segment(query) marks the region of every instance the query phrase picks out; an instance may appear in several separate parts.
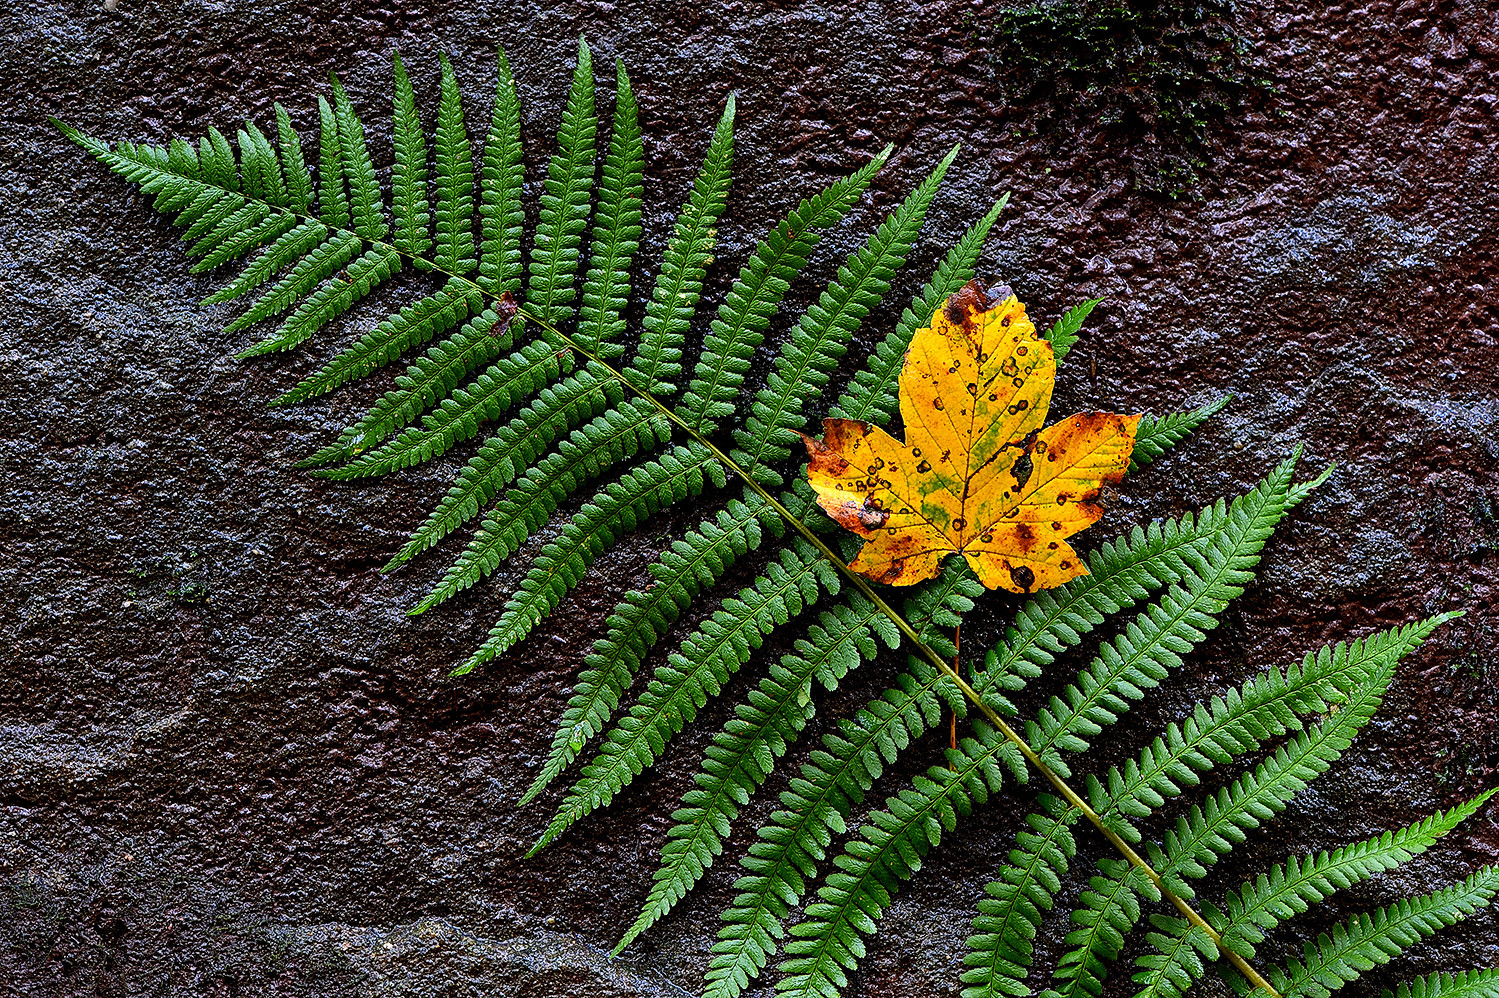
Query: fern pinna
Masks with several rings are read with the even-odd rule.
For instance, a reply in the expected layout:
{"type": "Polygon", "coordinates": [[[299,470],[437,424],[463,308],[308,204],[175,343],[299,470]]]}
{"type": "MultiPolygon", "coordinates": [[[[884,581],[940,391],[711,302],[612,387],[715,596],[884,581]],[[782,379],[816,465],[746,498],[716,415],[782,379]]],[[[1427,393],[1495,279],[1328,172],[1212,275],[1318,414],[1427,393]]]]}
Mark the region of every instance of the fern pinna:
{"type": "MultiPolygon", "coordinates": [[[[618,64],[606,143],[601,148],[591,52],[581,41],[570,93],[541,185],[536,227],[526,238],[520,107],[507,59],[500,53],[491,116],[476,160],[457,76],[441,57],[434,130],[426,130],[406,67],[395,57],[388,198],[362,122],[336,77],[319,103],[315,171],[284,107],[268,132],[247,121],[233,144],[215,128],[195,144],[111,145],[58,123],[73,141],[143,189],[183,228],[195,272],[249,260],[208,303],[253,299],[229,330],[276,322],[242,357],[295,348],[406,267],[432,274],[431,293],[391,314],[276,402],[310,400],[413,354],[396,387],[303,464],[328,479],[365,479],[424,462],[483,436],[447,493],[386,567],[393,570],[477,519],[475,532],[416,614],[481,581],[551,521],[566,498],[593,489],[539,553],[484,643],[455,672],[469,672],[524,640],[619,536],[667,506],[738,477],[741,491],[659,555],[649,588],[626,594],[591,651],[526,801],[534,799],[599,740],[533,851],[543,848],[638,777],[768,637],[797,618],[798,637],[735,707],[708,749],[663,846],[660,868],[621,949],[674,908],[722,852],[735,821],[814,717],[816,686],[832,689],[885,648],[912,650],[896,682],[822,735],[748,850],[707,969],[707,994],[734,998],[780,955],[778,990],[798,997],[842,993],[894,896],[932,848],[1005,784],[1039,773],[1050,783],[978,904],[961,981],[966,998],[1027,995],[1035,945],[1082,845],[1074,829],[1086,818],[1114,848],[1082,890],[1047,997],[1094,998],[1153,903],[1133,977],[1140,998],[1177,998],[1212,966],[1240,991],[1318,998],[1486,903],[1499,888],[1499,870],[1354,918],[1263,975],[1252,968],[1268,931],[1337,891],[1412,858],[1486,803],[1489,793],[1396,832],[1280,864],[1214,902],[1197,898],[1192,882],[1335,762],[1376,709],[1400,661],[1449,615],[1316,652],[1200,703],[1128,762],[1072,780],[1076,757],[1183,661],[1249,581],[1270,532],[1322,479],[1295,484],[1293,456],[1246,495],[1103,542],[1088,558],[1089,574],[1026,601],[1003,639],[964,682],[946,661],[957,652],[948,637],[984,590],[960,563],[911,591],[899,612],[847,569],[848,543],[818,511],[792,451],[859,329],[882,304],[912,249],[956,149],[844,260],[812,306],[790,320],[763,385],[749,391],[751,360],[821,237],[859,204],[890,150],[796,206],[756,245],[695,346],[690,343],[729,187],[735,106],[729,98],[648,291],[631,285],[642,234],[643,140],[628,76],[618,64]],[[719,602],[656,668],[637,702],[616,718],[622,699],[659,640],[737,561],[770,541],[774,549],[750,584],[719,602]],[[903,752],[948,711],[965,718],[978,709],[946,760],[865,811],[866,797],[903,752]],[[1136,608],[1063,689],[1020,725],[1015,695],[1117,614],[1136,608]],[[1151,840],[1140,827],[1172,798],[1256,751],[1263,756],[1151,840]],[[625,318],[633,294],[645,301],[637,336],[625,318]]],[[[907,343],[945,300],[970,280],[1003,199],[959,239],[827,409],[827,415],[888,424],[907,343]]],[[[1225,401],[1140,421],[1132,469],[1158,458],[1219,409],[1225,401]]],[[[1496,998],[1499,971],[1424,977],[1400,988],[1398,998],[1496,998]]],[[[1084,302],[1045,333],[1061,362],[1096,302],[1084,302]]]]}

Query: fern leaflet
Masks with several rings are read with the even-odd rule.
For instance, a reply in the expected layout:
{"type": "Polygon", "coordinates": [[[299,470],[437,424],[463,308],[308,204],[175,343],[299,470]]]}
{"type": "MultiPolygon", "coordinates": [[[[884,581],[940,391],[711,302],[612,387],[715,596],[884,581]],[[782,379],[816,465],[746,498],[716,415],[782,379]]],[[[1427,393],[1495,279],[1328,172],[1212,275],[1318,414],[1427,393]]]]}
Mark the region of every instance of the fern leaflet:
{"type": "Polygon", "coordinates": [[[393,244],[400,251],[419,258],[431,248],[429,199],[427,189],[427,150],[424,133],[416,106],[414,92],[398,52],[393,54],[394,92],[392,126],[394,161],[392,168],[392,198],[396,223],[393,244]]]}
{"type": "Polygon", "coordinates": [[[570,315],[570,305],[576,293],[574,280],[579,264],[582,233],[587,223],[594,173],[595,143],[597,127],[594,106],[594,85],[590,49],[580,38],[571,91],[557,137],[557,151],[549,162],[533,249],[529,266],[529,304],[542,319],[557,325],[570,315]]]}
{"type": "Polygon", "coordinates": [[[1292,960],[1284,971],[1272,968],[1272,980],[1284,998],[1325,998],[1364,971],[1383,964],[1419,940],[1445,926],[1449,926],[1487,905],[1499,889],[1499,867],[1489,866],[1453,886],[1417,898],[1404,899],[1370,914],[1359,914],[1319,938],[1315,944],[1307,943],[1302,960],[1292,960]]]}

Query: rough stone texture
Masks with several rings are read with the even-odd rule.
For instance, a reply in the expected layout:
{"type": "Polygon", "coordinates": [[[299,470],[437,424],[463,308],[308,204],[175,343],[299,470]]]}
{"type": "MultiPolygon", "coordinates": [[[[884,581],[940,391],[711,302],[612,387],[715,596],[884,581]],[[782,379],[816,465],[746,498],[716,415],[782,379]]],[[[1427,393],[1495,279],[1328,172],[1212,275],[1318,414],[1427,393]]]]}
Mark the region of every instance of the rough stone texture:
{"type": "MultiPolygon", "coordinates": [[[[818,250],[820,274],[956,139],[966,143],[900,294],[1001,190],[1015,193],[985,264],[1046,319],[1085,295],[1107,298],[1063,373],[1057,412],[1092,406],[1162,410],[1233,392],[1232,407],[1194,441],[1131,482],[1096,535],[1242,491],[1302,440],[1310,472],[1336,460],[1338,473],[1277,533],[1258,583],[1166,690],[1125,724],[1106,758],[1119,758],[1204,693],[1318,645],[1449,607],[1470,610],[1404,665],[1380,715],[1337,768],[1213,877],[1228,884],[1290,850],[1330,846],[1450,804],[1495,782],[1499,612],[1499,307],[1495,123],[1499,14],[1479,3],[1260,4],[1240,16],[1252,57],[1278,86],[1219,127],[1195,201],[1135,194],[1121,160],[1136,137],[1081,121],[1067,136],[1045,130],[1052,109],[1005,100],[1003,46],[953,24],[982,6],[902,3],[388,3],[351,14],[341,5],[110,2],[38,3],[6,13],[0,59],[5,344],[0,350],[0,606],[0,993],[23,995],[673,995],[695,990],[736,868],[726,857],[670,919],[613,964],[603,956],[643,899],[670,814],[724,708],[711,707],[652,774],[537,860],[521,859],[558,797],[516,809],[587,645],[663,539],[696,521],[691,507],[663,516],[620,547],[519,651],[462,682],[443,677],[483,637],[514,570],[419,619],[404,617],[457,545],[387,578],[376,570],[444,489],[461,456],[369,485],[329,486],[291,467],[382,391],[383,381],[283,412],[265,404],[372,320],[371,308],[298,355],[244,365],[229,358],[247,339],[218,333],[230,311],[197,307],[215,279],[190,276],[174,234],[129,187],[69,146],[44,120],[53,113],[103,137],[155,140],[258,120],[280,99],[306,128],[322,81],[336,69],[383,143],[390,49],[399,44],[424,95],[435,89],[435,48],[450,52],[472,108],[487,108],[494,44],[505,43],[520,78],[533,169],[556,122],[576,33],[632,68],[647,133],[647,260],[655,258],[723,97],[740,95],[736,182],[709,291],[717,299],[763,226],[814,187],[893,141],[897,156],[853,224],[818,250]]],[[[861,994],[952,995],[970,910],[1030,801],[1025,792],[988,804],[901,893],[858,979],[861,994]]],[[[1499,857],[1499,828],[1484,814],[1412,866],[1367,885],[1306,924],[1449,881],[1499,857]]],[[[1481,915],[1356,986],[1359,995],[1430,969],[1499,964],[1499,918],[1481,915]]],[[[854,708],[894,667],[885,661],[831,698],[818,723],[854,708]]],[[[743,817],[734,856],[770,798],[743,817]]],[[[929,747],[877,790],[933,760],[929,747]]],[[[384,302],[408,301],[420,282],[405,280],[384,302]]],[[[1133,993],[1120,973],[1108,993],[1133,993]]]]}

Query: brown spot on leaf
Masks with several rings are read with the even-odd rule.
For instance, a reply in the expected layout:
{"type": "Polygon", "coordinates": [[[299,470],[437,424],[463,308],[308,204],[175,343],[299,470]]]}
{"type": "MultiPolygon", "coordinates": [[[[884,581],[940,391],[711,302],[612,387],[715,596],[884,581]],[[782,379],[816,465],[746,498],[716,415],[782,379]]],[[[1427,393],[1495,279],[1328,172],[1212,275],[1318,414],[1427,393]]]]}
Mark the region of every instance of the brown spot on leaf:
{"type": "Polygon", "coordinates": [[[890,516],[887,511],[866,504],[859,511],[860,522],[867,530],[874,530],[884,526],[890,516]]]}

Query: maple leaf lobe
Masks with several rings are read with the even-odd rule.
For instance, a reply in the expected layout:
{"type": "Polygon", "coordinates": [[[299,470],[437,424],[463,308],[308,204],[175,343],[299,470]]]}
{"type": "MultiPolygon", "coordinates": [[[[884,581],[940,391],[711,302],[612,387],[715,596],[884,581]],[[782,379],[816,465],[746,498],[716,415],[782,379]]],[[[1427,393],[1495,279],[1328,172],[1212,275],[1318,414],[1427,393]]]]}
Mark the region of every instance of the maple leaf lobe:
{"type": "Polygon", "coordinates": [[[869,540],[850,567],[884,583],[906,586],[936,576],[948,554],[963,554],[985,586],[1023,593],[1052,588],[1088,571],[1064,538],[1094,523],[1103,513],[1095,501],[1104,484],[1120,480],[1127,468],[1139,417],[1085,412],[1044,428],[1055,378],[1055,361],[1051,346],[1026,317],[1023,305],[1006,291],[995,295],[974,280],[950,297],[913,337],[900,374],[900,406],[907,433],[903,444],[879,427],[848,419],[825,419],[823,441],[804,437],[809,456],[808,475],[821,507],[839,524],[869,540]]]}

